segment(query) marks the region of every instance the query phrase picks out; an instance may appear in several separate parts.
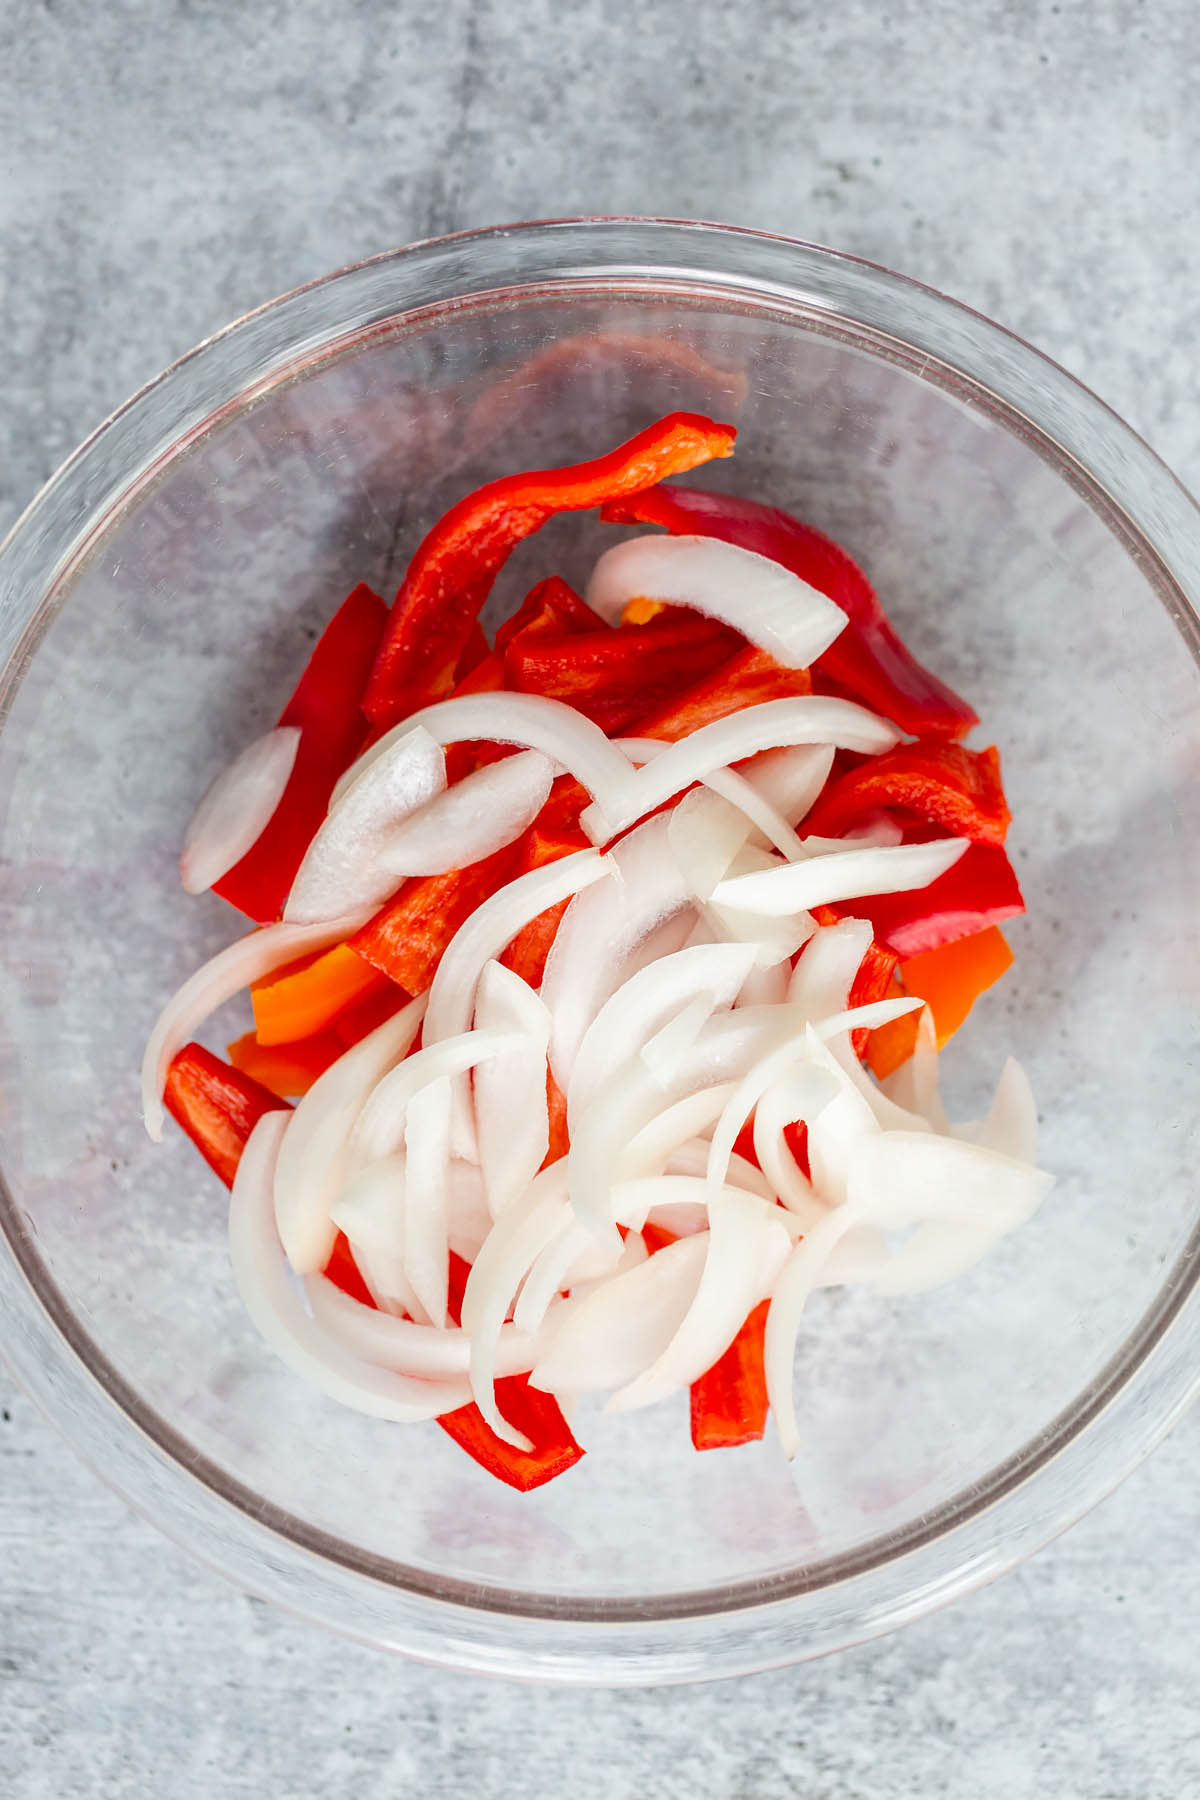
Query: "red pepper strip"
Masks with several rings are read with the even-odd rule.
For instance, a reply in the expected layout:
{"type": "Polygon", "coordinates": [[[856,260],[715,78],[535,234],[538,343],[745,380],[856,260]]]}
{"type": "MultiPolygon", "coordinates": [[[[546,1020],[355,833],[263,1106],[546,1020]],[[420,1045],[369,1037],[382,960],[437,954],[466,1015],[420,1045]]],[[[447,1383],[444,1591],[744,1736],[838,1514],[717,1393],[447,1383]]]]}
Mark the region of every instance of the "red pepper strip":
{"type": "Polygon", "coordinates": [[[407,881],[390,901],[349,940],[349,948],[413,996],[427,990],[446,946],[472,912],[509,879],[518,851],[513,844],[491,856],[461,870],[407,881]]]}
{"type": "Polygon", "coordinates": [[[840,837],[867,812],[884,807],[899,807],[941,827],[948,833],[994,844],[1003,843],[1011,817],[1001,783],[999,753],[994,747],[977,752],[953,743],[903,743],[830,781],[805,820],[805,829],[819,836],[840,837]]]}
{"type": "Polygon", "coordinates": [[[410,996],[393,983],[388,982],[337,1017],[328,1027],[341,1043],[343,1050],[354,1046],[408,1003],[410,996]]]}
{"type": "Polygon", "coordinates": [[[432,528],[414,556],[395,601],[366,692],[364,708],[375,726],[391,726],[419,706],[438,700],[448,692],[465,642],[499,571],[515,546],[560,512],[586,509],[641,491],[666,477],[731,454],[736,429],[693,414],[675,412],[602,457],[569,467],[528,472],[500,478],[461,500],[432,528]]]}
{"type": "Polygon", "coordinates": [[[781,510],[742,498],[672,485],[606,505],[601,516],[616,523],[657,523],[675,533],[711,536],[756,552],[784,565],[839,605],[847,614],[849,624],[814,666],[816,672],[915,736],[962,737],[977,721],[977,715],[958,695],[914,658],[896,634],[864,573],[835,542],[781,510]]]}
{"type": "Polygon", "coordinates": [[[368,1307],[374,1307],[374,1301],[358,1268],[348,1239],[339,1230],[329,1260],[323,1272],[326,1278],[351,1298],[368,1307]]]}
{"type": "Polygon", "coordinates": [[[307,666],[278,723],[299,728],[302,732],[293,770],[278,806],[254,845],[213,887],[223,898],[261,924],[277,919],[308,845],[324,817],[334,784],[362,747],[366,732],[360,703],[387,617],[384,602],[362,583],[345,600],[313,650],[307,666]]]}
{"type": "Polygon", "coordinates": [[[527,631],[577,634],[610,631],[608,623],[592,610],[564,580],[556,575],[540,581],[533,587],[515,614],[499,626],[495,634],[494,651],[502,658],[515,637],[527,631]]]}
{"type": "MultiPolygon", "coordinates": [[[[562,917],[570,899],[555,904],[526,924],[508,946],[500,960],[535,989],[540,986],[547,958],[562,917]]],[[[590,846],[589,841],[578,828],[570,827],[562,831],[546,829],[535,822],[520,841],[519,857],[513,871],[513,878],[590,846]]]]}
{"type": "Polygon", "coordinates": [[[472,675],[474,671],[492,655],[492,647],[480,623],[475,621],[455,670],[455,683],[457,688],[472,675]]]}
{"type": "Polygon", "coordinates": [[[472,1266],[452,1250],[449,1254],[447,1309],[451,1323],[456,1327],[461,1324],[461,1308],[467,1280],[472,1266]]]}
{"type": "Polygon", "coordinates": [[[678,1240],[679,1235],[653,1221],[648,1221],[642,1226],[641,1235],[648,1253],[652,1255],[678,1240]]]}
{"type": "Polygon", "coordinates": [[[542,1167],[548,1167],[568,1154],[570,1141],[567,1126],[566,1098],[548,1069],[547,1076],[547,1097],[549,1124],[549,1138],[548,1149],[542,1167]]]}
{"type": "Polygon", "coordinates": [[[519,633],[504,653],[506,685],[522,692],[539,694],[571,705],[611,735],[617,735],[652,708],[662,707],[726,664],[741,642],[737,633],[713,621],[678,613],[661,615],[646,625],[584,636],[519,633]]]}
{"type": "Polygon", "coordinates": [[[714,1366],[690,1386],[690,1419],[692,1444],[697,1451],[735,1447],[763,1438],[768,1412],[768,1403],[763,1356],[764,1334],[770,1301],[761,1302],[749,1315],[731,1344],[714,1366]]]}
{"type": "Polygon", "coordinates": [[[787,1124],[784,1128],[783,1135],[785,1144],[797,1166],[806,1179],[811,1179],[811,1168],[808,1150],[808,1127],[806,1121],[795,1121],[787,1124]]]}
{"type": "Polygon", "coordinates": [[[809,695],[812,681],[807,670],[785,668],[763,650],[749,645],[734,654],[711,674],[703,677],[681,695],[661,703],[631,726],[629,735],[675,741],[704,726],[754,705],[775,699],[809,695]]]}
{"type": "Polygon", "coordinates": [[[235,1069],[195,1042],[189,1042],[172,1059],[168,1072],[164,1096],[166,1107],[225,1185],[231,1188],[243,1149],[255,1125],[266,1111],[290,1110],[287,1103],[249,1075],[235,1069]]]}
{"type": "MultiPolygon", "coordinates": [[[[893,978],[898,959],[896,952],[887,946],[873,941],[866,953],[852,983],[848,998],[848,1008],[872,1003],[890,996],[893,991],[893,978]]],[[[819,925],[825,926],[837,923],[842,913],[830,905],[819,905],[813,909],[813,915],[819,925]]],[[[871,1034],[869,1028],[859,1028],[851,1032],[851,1041],[856,1054],[861,1058],[864,1054],[871,1034]]],[[[854,912],[854,906],[848,902],[845,911],[848,916],[854,912]]]]}
{"type": "Polygon", "coordinates": [[[561,1475],[585,1454],[574,1438],[553,1396],[531,1387],[525,1374],[498,1379],[494,1387],[501,1414],[533,1443],[532,1453],[523,1452],[498,1437],[487,1424],[473,1402],[438,1418],[438,1424],[486,1471],[519,1491],[527,1492],[561,1475]]]}
{"type": "Polygon", "coordinates": [[[946,873],[923,889],[841,903],[834,910],[839,917],[854,916],[870,919],[876,941],[907,959],[1021,914],[1026,908],[1014,871],[1003,848],[991,844],[973,843],[946,873]]]}

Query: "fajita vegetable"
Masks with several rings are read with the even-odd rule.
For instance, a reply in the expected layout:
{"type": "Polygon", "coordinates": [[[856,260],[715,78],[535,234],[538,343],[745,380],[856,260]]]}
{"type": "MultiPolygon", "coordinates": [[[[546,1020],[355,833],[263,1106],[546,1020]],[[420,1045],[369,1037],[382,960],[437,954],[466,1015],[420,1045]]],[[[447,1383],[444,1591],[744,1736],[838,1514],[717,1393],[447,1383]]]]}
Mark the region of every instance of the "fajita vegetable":
{"type": "Polygon", "coordinates": [[[663,482],[733,451],[734,428],[676,413],[590,463],[506,477],[459,501],[418,547],[391,611],[363,585],[337,611],[274,730],[250,745],[204,798],[184,845],[186,888],[213,887],[260,926],[196,973],[165,1008],[148,1047],[142,1082],[148,1130],[161,1137],[164,1105],[229,1186],[234,1276],[253,1320],[288,1366],[340,1402],[389,1421],[435,1420],[486,1472],[523,1491],[560,1476],[584,1454],[568,1421],[588,1393],[623,1411],[688,1393],[694,1447],[731,1448],[761,1438],[771,1415],[786,1455],[798,1450],[792,1363],[803,1311],[814,1288],[860,1282],[885,1295],[921,1291],[961,1273],[1034,1212],[1051,1182],[1036,1167],[1036,1108],[1019,1066],[1007,1063],[986,1119],[951,1127],[938,1097],[937,1052],[1013,959],[998,926],[1024,909],[1004,844],[1009,822],[997,749],[965,746],[975,712],[906,650],[863,571],[829,538],[771,505],[663,482]],[[581,597],[550,570],[489,644],[477,616],[508,554],[554,514],[591,508],[613,523],[667,528],[613,542],[581,597]],[[247,987],[255,1020],[222,1061],[192,1039],[212,1012],[247,987]]]}

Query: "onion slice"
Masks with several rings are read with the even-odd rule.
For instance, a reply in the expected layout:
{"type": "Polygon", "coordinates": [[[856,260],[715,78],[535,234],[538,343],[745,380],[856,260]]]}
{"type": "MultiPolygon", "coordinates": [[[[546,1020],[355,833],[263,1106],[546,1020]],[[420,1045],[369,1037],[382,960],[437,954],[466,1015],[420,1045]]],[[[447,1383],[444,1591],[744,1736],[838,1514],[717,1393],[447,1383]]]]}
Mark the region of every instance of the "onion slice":
{"type": "Polygon", "coordinates": [[[565,1301],[546,1324],[546,1347],[529,1377],[533,1386],[550,1392],[573,1394],[619,1388],[636,1379],[661,1356],[678,1331],[693,1302],[706,1262],[709,1233],[704,1232],[667,1246],[634,1269],[606,1280],[587,1294],[565,1301]]]}
{"type": "Polygon", "coordinates": [[[924,888],[954,865],[968,848],[967,839],[953,838],[896,846],[842,850],[723,881],[713,894],[717,904],[730,905],[775,916],[809,910],[818,905],[924,888]]]}
{"type": "Polygon", "coordinates": [[[230,1205],[230,1250],[234,1278],[242,1301],[254,1325],[279,1358],[317,1390],[359,1412],[385,1419],[408,1422],[436,1417],[465,1403],[470,1393],[464,1380],[423,1381],[360,1361],[338,1343],[329,1339],[303,1306],[291,1280],[275,1225],[273,1192],[279,1146],[291,1122],[285,1112],[269,1112],[260,1118],[246,1143],[234,1181],[230,1205]]]}
{"type": "Polygon", "coordinates": [[[422,995],[355,1045],[319,1077],[291,1114],[276,1172],[276,1217],[279,1234],[292,1267],[300,1274],[315,1273],[326,1266],[337,1232],[330,1215],[345,1176],[349,1135],[369,1094],[392,1066],[406,1057],[422,1021],[426,1002],[422,995]]]}
{"type": "Polygon", "coordinates": [[[473,1076],[475,1128],[480,1167],[488,1211],[494,1219],[526,1188],[546,1158],[549,1140],[546,1057],[550,1025],[548,1011],[524,979],[497,961],[486,963],[478,984],[474,1021],[475,1031],[493,1030],[515,1035],[520,1041],[517,1047],[477,1065],[473,1076]]]}
{"type": "Polygon", "coordinates": [[[369,913],[393,893],[401,878],[381,862],[380,852],[402,820],[422,808],[445,788],[445,753],[426,731],[410,725],[391,747],[352,782],[333,807],[309,844],[282,911],[286,921],[311,922],[357,908],[369,913]]]}
{"type": "Polygon", "coordinates": [[[783,745],[826,744],[870,754],[891,748],[900,738],[894,727],[857,703],[830,696],[805,696],[763,702],[701,727],[671,746],[643,768],[630,772],[627,762],[624,787],[613,801],[600,794],[582,814],[579,823],[594,843],[604,842],[709,774],[766,749],[783,745]]]}
{"type": "Polygon", "coordinates": [[[424,1043],[421,1049],[403,1060],[380,1079],[361,1108],[348,1145],[349,1158],[358,1166],[373,1163],[395,1152],[404,1136],[408,1108],[414,1097],[439,1078],[461,1075],[486,1059],[521,1049],[526,1040],[515,1032],[475,1030],[432,1043],[424,1043]]]}
{"type": "Polygon", "coordinates": [[[615,625],[630,600],[643,597],[687,607],[731,626],[787,667],[805,668],[831,645],[847,623],[846,615],[833,601],[776,561],[728,542],[705,537],[648,535],[629,539],[608,549],[595,564],[587,589],[587,604],[615,625]]]}
{"type": "MultiPolygon", "coordinates": [[[[304,1285],[315,1321],[336,1341],[362,1361],[415,1377],[438,1379],[467,1375],[471,1343],[467,1332],[450,1326],[444,1329],[391,1316],[359,1303],[321,1275],[306,1277],[304,1285]]],[[[529,1371],[540,1352],[539,1341],[507,1324],[501,1330],[496,1356],[496,1373],[500,1377],[529,1371]]]]}
{"type": "Polygon", "coordinates": [[[279,804],[292,773],[302,734],[298,727],[279,726],[256,739],[212,782],[197,807],[186,832],[180,860],[182,886],[190,895],[205,892],[242,859],[258,839],[279,804]]]}
{"type": "Polygon", "coordinates": [[[315,924],[274,924],[246,934],[205,963],[177,991],[162,1010],[149,1038],[142,1062],[141,1083],[144,1121],[149,1136],[160,1143],[166,1114],[162,1099],[171,1060],[214,1011],[234,997],[239,991],[283,965],[348,937],[365,922],[365,914],[360,913],[315,924]]]}
{"type": "Polygon", "coordinates": [[[403,1251],[405,1272],[433,1327],[446,1327],[449,1272],[448,1219],[448,1190],[450,1157],[451,1091],[448,1077],[443,1075],[417,1089],[408,1100],[405,1111],[406,1179],[404,1193],[404,1224],[403,1251]]]}
{"type": "Polygon", "coordinates": [[[463,777],[409,816],[384,841],[378,853],[378,865],[396,877],[433,876],[488,858],[519,836],[535,819],[550,791],[555,767],[538,751],[530,750],[496,761],[463,777]]]}
{"type": "Polygon", "coordinates": [[[794,828],[798,826],[821,794],[831,771],[835,750],[832,744],[817,744],[778,747],[761,752],[739,769],[740,776],[794,828]]]}

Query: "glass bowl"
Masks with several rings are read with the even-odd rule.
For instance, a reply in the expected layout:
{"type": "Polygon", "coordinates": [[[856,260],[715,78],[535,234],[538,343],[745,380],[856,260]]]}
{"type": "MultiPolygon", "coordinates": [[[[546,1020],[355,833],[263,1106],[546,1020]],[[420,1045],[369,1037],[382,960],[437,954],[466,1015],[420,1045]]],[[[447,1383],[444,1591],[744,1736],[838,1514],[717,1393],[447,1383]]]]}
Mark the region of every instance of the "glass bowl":
{"type": "MultiPolygon", "coordinates": [[[[1196,1046],[1200,1035],[1200,683],[1196,663],[1200,522],[1188,495],[1129,429],[1061,370],[994,325],[930,291],[858,260],[780,238],[693,224],[586,219],[467,234],[379,257],[271,303],[189,354],[104,425],[55,476],[15,528],[0,561],[3,1068],[0,1345],[33,1396],[94,1468],[163,1529],[250,1589],[367,1641],[473,1670],[574,1681],[648,1684],[747,1671],[816,1654],[900,1625],[997,1574],[1076,1518],[1137,1462],[1179,1414],[1198,1383],[1196,1046]],[[726,1455],[694,1455],[682,1405],[585,1424],[592,1453],[565,1479],[527,1497],[496,1486],[434,1427],[393,1427],[343,1411],[300,1385],[257,1340],[232,1291],[221,1190],[178,1133],[156,1149],[140,1126],[135,1071],[163,997],[236,929],[221,901],[184,897],[175,870],[181,828],[214,770],[273,719],[314,634],[356,580],[388,592],[427,525],[457,495],[500,472],[594,455],[674,407],[736,421],[738,455],[701,478],[782,504],[834,534],[864,563],[915,652],[976,703],[984,740],[1002,745],[1028,915],[1011,928],[1015,969],[975,1013],[945,1062],[953,1117],[975,1113],[1010,1050],[1025,1063],[1045,1115],[1041,1160],[1059,1182],[1039,1216],[976,1271],[938,1294],[900,1301],[827,1291],[805,1317],[797,1375],[804,1450],[790,1467],[773,1440],[726,1455]]],[[[579,578],[607,528],[573,519],[550,527],[515,555],[496,593],[503,610],[543,572],[579,578]]]]}

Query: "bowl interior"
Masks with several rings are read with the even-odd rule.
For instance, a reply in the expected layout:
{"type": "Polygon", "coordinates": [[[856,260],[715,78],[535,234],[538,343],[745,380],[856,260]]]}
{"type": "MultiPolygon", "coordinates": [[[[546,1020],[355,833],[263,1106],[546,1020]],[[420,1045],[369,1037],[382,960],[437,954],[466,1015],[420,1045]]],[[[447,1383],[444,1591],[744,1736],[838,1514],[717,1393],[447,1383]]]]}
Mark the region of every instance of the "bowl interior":
{"type": "MultiPolygon", "coordinates": [[[[200,1476],[291,1534],[319,1533],[384,1578],[514,1603],[718,1604],[727,1590],[870,1555],[877,1542],[968,1498],[994,1468],[1034,1446],[1102,1373],[1151,1305],[1195,1215],[1191,1170],[1199,1113],[1192,1061],[1198,1018],[1196,770],[1200,769],[1199,678],[1154,567],[1083,478],[948,372],[859,327],[754,300],[593,290],[507,293],[372,330],[221,411],[110,516],[42,611],[42,631],[0,739],[4,1174],[47,1286],[90,1341],[89,1354],[137,1390],[149,1430],[169,1429],[200,1476]],[[271,724],[315,635],[350,585],[364,579],[389,595],[427,524],[476,482],[513,469],[591,456],[676,406],[736,421],[738,456],[699,479],[782,504],[836,536],[865,566],[917,654],[972,698],[984,722],[974,741],[1000,745],[1014,818],[1011,847],[1030,910],[1009,932],[1017,963],[999,991],[982,1001],[944,1063],[951,1117],[977,1116],[1008,1053],[1024,1062],[1043,1110],[1042,1163],[1059,1182],[1039,1217],[969,1277],[929,1297],[885,1301],[860,1290],[818,1294],[807,1315],[796,1366],[804,1451],[789,1468],[773,1439],[729,1455],[694,1455],[683,1402],[619,1419],[584,1409],[578,1433],[593,1453],[568,1478],[526,1498],[493,1485],[434,1426],[394,1427],[352,1415],[308,1391],[271,1358],[241,1313],[227,1266],[224,1194],[178,1133],[152,1147],[137,1116],[136,1067],[156,1010],[182,978],[240,928],[221,901],[183,896],[174,862],[184,824],[209,779],[244,741],[271,724]]],[[[544,573],[580,579],[611,530],[575,518],[555,523],[515,554],[491,605],[503,613],[544,573]]],[[[245,1028],[246,1009],[229,1008],[209,1036],[217,1048],[245,1028]]]]}

